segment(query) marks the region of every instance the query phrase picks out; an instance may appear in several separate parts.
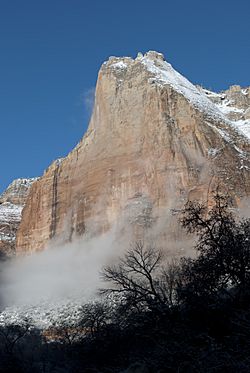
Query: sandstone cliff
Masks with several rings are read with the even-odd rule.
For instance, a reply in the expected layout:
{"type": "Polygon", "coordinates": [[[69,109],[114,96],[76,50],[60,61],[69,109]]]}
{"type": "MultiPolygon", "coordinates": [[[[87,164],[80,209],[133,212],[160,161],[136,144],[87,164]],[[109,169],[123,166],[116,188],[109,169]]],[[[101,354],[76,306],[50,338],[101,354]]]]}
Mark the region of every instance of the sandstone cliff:
{"type": "Polygon", "coordinates": [[[22,210],[26,201],[30,188],[33,182],[38,179],[17,179],[13,181],[2,195],[0,195],[0,254],[3,255],[12,256],[15,252],[15,243],[16,233],[21,220],[21,216],[22,210]]]}
{"type": "MultiPolygon", "coordinates": [[[[130,229],[131,240],[134,234],[141,236],[153,225],[173,237],[179,234],[171,215],[181,207],[189,198],[209,201],[211,191],[219,184],[230,193],[235,204],[240,204],[243,199],[250,194],[249,161],[249,142],[244,133],[237,129],[237,125],[227,113],[220,108],[223,100],[219,95],[195,86],[177,72],[166,62],[161,54],[149,51],[146,55],[139,54],[136,59],[112,57],[101,66],[97,82],[94,108],[88,131],[80,142],[67,157],[52,164],[38,181],[33,184],[24,209],[22,221],[17,236],[17,252],[30,252],[44,248],[51,239],[61,239],[65,241],[84,234],[97,234],[105,231],[115,224],[122,229],[130,229]]],[[[243,93],[247,100],[240,108],[242,116],[234,120],[248,121],[249,89],[243,93]]],[[[228,105],[234,108],[238,105],[237,98],[237,89],[231,88],[228,105]]]]}

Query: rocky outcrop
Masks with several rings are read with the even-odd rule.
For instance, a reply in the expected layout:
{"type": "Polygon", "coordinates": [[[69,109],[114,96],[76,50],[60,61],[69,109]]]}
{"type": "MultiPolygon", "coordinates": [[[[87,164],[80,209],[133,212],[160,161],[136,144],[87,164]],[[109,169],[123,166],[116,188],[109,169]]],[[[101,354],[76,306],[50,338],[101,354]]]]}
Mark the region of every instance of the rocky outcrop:
{"type": "Polygon", "coordinates": [[[85,234],[100,234],[115,225],[117,232],[130,232],[129,240],[149,233],[158,237],[159,233],[174,238],[180,238],[174,215],[188,199],[202,199],[209,203],[212,190],[219,184],[230,193],[235,204],[239,204],[250,193],[249,164],[249,142],[246,137],[225,114],[214,101],[220,99],[195,86],[177,72],[164,59],[163,55],[155,52],[149,52],[144,56],[140,53],[137,58],[111,58],[103,64],[100,70],[97,83],[94,108],[88,131],[73,151],[64,159],[53,163],[39,180],[33,184],[24,209],[22,221],[17,236],[17,249],[19,253],[30,252],[43,249],[51,239],[67,241],[85,234]]]}
{"type": "Polygon", "coordinates": [[[206,89],[202,90],[217,107],[232,123],[236,128],[240,130],[250,139],[250,87],[242,88],[238,85],[234,85],[227,90],[217,93],[212,92],[206,89]]]}
{"type": "Polygon", "coordinates": [[[32,178],[34,179],[18,179],[13,181],[2,195],[0,195],[0,255],[11,256],[15,254],[15,243],[16,233],[20,223],[21,219],[21,214],[27,198],[30,188],[33,182],[38,179],[32,178]]]}

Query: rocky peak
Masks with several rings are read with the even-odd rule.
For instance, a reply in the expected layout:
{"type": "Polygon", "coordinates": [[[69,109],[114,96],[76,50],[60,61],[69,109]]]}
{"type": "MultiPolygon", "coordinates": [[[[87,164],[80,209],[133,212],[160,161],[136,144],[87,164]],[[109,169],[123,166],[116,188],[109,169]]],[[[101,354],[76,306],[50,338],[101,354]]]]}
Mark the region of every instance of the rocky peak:
{"type": "Polygon", "coordinates": [[[27,200],[17,238],[17,249],[20,253],[44,248],[50,239],[71,240],[84,234],[99,234],[106,231],[114,225],[121,226],[122,221],[130,229],[131,239],[142,236],[155,225],[161,233],[179,237],[177,222],[172,218],[171,211],[180,209],[188,199],[201,199],[209,202],[212,190],[219,184],[232,195],[232,199],[236,205],[250,194],[249,165],[249,142],[244,133],[237,129],[234,122],[228,118],[215,101],[220,102],[220,97],[195,86],[166,62],[162,54],[150,51],[144,55],[140,53],[135,59],[128,57],[111,57],[102,65],[98,77],[95,96],[95,104],[88,131],[79,143],[62,162],[49,167],[41,178],[35,183],[27,200]],[[164,220],[164,228],[158,228],[164,220]]]}
{"type": "Polygon", "coordinates": [[[224,91],[224,93],[227,99],[230,101],[231,105],[237,107],[237,108],[245,110],[250,107],[250,89],[249,87],[245,88],[240,87],[242,86],[236,85],[232,85],[228,90],[224,91]]]}
{"type": "Polygon", "coordinates": [[[150,59],[154,61],[165,61],[165,58],[163,54],[155,51],[148,51],[143,57],[143,54],[138,54],[137,57],[139,59],[144,57],[145,58],[150,59]]]}
{"type": "MultiPolygon", "coordinates": [[[[248,110],[250,103],[249,89],[243,89],[239,86],[232,86],[229,90],[217,94],[194,85],[174,69],[171,64],[166,61],[163,54],[153,51],[149,51],[143,55],[140,51],[135,59],[128,57],[110,57],[108,61],[104,63],[101,69],[101,73],[114,76],[117,81],[117,87],[121,88],[123,83],[127,84],[129,80],[141,79],[141,84],[145,84],[145,81],[152,85],[156,85],[160,89],[169,86],[175,91],[180,94],[195,108],[215,121],[224,121],[230,124],[229,121],[236,118],[232,115],[228,115],[228,106],[236,107],[242,114],[248,110]]],[[[243,114],[240,119],[245,118],[243,114]]]]}

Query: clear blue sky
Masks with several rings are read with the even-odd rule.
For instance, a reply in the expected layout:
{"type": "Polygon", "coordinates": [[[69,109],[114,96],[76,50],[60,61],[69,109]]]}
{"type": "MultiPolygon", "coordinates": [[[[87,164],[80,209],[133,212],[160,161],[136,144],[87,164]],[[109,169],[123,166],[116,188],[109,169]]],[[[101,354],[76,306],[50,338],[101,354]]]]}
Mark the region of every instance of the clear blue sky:
{"type": "Polygon", "coordinates": [[[250,0],[244,0],[153,0],[89,0],[0,0],[0,134],[1,138],[0,155],[0,193],[14,178],[41,175],[43,171],[54,159],[66,155],[81,138],[88,124],[89,110],[85,102],[89,92],[95,85],[97,74],[101,63],[111,55],[122,55],[136,56],[138,51],[144,52],[151,49],[161,51],[172,65],[192,81],[216,90],[222,90],[233,84],[250,85],[250,0]]]}

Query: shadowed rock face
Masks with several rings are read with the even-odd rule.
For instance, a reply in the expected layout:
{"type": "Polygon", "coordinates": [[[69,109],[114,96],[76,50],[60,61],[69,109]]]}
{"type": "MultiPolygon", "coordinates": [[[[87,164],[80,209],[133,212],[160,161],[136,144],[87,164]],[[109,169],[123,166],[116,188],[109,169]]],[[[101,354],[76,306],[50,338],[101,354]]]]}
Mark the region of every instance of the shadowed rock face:
{"type": "Polygon", "coordinates": [[[18,179],[13,181],[2,195],[0,195],[0,255],[11,256],[15,254],[15,245],[16,233],[21,220],[21,215],[23,207],[25,203],[31,186],[33,182],[38,179],[18,179]]]}
{"type": "Polygon", "coordinates": [[[178,226],[172,212],[181,208],[188,199],[201,199],[209,202],[212,190],[219,184],[230,193],[237,206],[250,192],[248,139],[234,129],[232,124],[202,90],[194,86],[178,73],[165,61],[163,56],[155,52],[149,52],[144,56],[140,54],[136,59],[126,58],[110,58],[100,69],[96,89],[95,104],[88,131],[80,142],[67,157],[52,164],[38,181],[33,184],[24,209],[22,220],[17,237],[17,249],[19,253],[40,250],[52,239],[67,241],[84,234],[100,234],[116,224],[118,232],[129,232],[131,241],[134,237],[141,237],[153,227],[151,234],[179,238],[178,226]]]}

